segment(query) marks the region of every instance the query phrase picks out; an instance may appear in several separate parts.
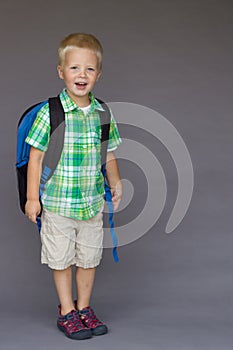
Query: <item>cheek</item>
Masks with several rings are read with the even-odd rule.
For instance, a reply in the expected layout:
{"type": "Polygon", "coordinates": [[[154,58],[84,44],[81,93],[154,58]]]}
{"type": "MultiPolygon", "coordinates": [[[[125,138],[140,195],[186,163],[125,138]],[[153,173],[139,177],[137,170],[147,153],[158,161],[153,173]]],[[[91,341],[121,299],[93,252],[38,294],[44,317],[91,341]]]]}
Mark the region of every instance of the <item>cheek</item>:
{"type": "Polygon", "coordinates": [[[73,78],[71,74],[64,74],[63,77],[64,80],[68,82],[71,81],[72,81],[73,78]]]}
{"type": "Polygon", "coordinates": [[[93,76],[91,80],[93,84],[96,83],[97,79],[98,81],[98,76],[93,76]]]}

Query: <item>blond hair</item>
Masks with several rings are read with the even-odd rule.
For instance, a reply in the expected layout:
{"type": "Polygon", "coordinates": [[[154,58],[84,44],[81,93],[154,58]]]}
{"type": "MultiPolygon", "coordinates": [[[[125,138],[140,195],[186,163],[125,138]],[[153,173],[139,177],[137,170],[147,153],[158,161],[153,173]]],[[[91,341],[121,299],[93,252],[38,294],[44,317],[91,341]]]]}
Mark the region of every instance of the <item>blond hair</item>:
{"type": "Polygon", "coordinates": [[[85,33],[73,33],[64,38],[60,43],[59,50],[58,48],[59,62],[59,66],[60,64],[61,66],[65,59],[65,55],[68,50],[75,48],[86,48],[91,50],[97,55],[99,68],[101,71],[102,65],[103,54],[103,50],[102,46],[99,41],[94,35],[85,33]]]}

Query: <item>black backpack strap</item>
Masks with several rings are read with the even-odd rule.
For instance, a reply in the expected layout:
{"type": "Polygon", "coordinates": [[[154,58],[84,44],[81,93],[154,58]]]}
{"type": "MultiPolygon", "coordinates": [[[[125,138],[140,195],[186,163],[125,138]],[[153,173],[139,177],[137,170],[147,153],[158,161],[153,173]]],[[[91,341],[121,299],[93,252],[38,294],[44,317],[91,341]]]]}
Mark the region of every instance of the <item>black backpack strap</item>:
{"type": "Polygon", "coordinates": [[[60,159],[63,148],[64,143],[65,123],[65,115],[63,107],[60,100],[59,96],[56,97],[53,97],[48,100],[49,104],[50,118],[50,124],[51,128],[50,133],[50,138],[49,145],[44,157],[42,170],[41,183],[43,185],[50,179],[54,172],[60,159]]]}
{"type": "Polygon", "coordinates": [[[59,95],[58,96],[49,98],[48,100],[49,104],[50,118],[50,123],[51,127],[50,136],[59,126],[59,125],[65,121],[65,115],[64,111],[59,95]]]}
{"type": "Polygon", "coordinates": [[[101,100],[96,98],[97,100],[102,106],[104,110],[105,111],[99,111],[100,115],[101,129],[102,130],[101,135],[101,163],[102,167],[106,163],[107,151],[109,137],[110,123],[111,115],[110,110],[106,103],[101,100]]]}

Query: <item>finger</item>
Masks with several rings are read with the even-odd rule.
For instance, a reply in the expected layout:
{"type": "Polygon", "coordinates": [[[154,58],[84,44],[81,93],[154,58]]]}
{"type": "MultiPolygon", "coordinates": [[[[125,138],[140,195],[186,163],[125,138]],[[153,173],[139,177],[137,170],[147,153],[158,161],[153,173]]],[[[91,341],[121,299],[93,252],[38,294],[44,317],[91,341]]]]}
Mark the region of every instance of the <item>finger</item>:
{"type": "Polygon", "coordinates": [[[118,200],[119,196],[117,192],[114,192],[113,197],[112,196],[113,201],[114,201],[118,200]]]}
{"type": "Polygon", "coordinates": [[[36,223],[36,217],[35,213],[32,217],[32,222],[35,223],[36,223]]]}
{"type": "Polygon", "coordinates": [[[119,202],[115,202],[113,205],[114,209],[115,212],[117,210],[119,206],[119,202]]]}
{"type": "Polygon", "coordinates": [[[114,195],[112,198],[112,201],[115,202],[119,201],[120,202],[121,201],[121,197],[117,194],[118,195],[114,195]]]}
{"type": "Polygon", "coordinates": [[[29,220],[33,222],[34,223],[36,223],[36,215],[35,214],[32,214],[28,215],[29,220]]]}

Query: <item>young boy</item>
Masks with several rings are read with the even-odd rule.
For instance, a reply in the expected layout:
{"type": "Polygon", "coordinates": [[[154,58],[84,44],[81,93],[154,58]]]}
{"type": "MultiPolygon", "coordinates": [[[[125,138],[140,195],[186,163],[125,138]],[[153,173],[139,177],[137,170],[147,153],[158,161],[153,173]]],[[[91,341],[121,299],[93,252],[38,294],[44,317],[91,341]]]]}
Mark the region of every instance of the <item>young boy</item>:
{"type": "MultiPolygon", "coordinates": [[[[101,170],[101,138],[100,115],[98,111],[103,109],[92,93],[95,84],[101,76],[103,51],[100,43],[93,35],[82,33],[68,35],[60,44],[58,72],[59,76],[65,82],[65,87],[59,96],[65,112],[65,131],[64,146],[60,160],[53,175],[46,185],[41,199],[43,204],[41,236],[42,247],[41,252],[41,262],[47,264],[52,269],[56,288],[60,302],[57,326],[68,337],[74,339],[84,339],[89,338],[93,335],[101,335],[107,333],[107,326],[97,318],[90,304],[96,268],[100,263],[102,255],[103,229],[102,215],[104,186],[101,170]],[[77,301],[73,301],[72,294],[72,265],[76,265],[76,279],[77,301]]],[[[38,196],[43,156],[48,147],[50,131],[49,112],[48,103],[39,112],[26,140],[31,147],[28,169],[27,201],[25,209],[27,217],[36,224],[36,217],[40,212],[41,208],[38,196]]],[[[108,182],[111,188],[114,211],[118,208],[122,194],[122,189],[117,162],[113,151],[117,148],[121,141],[115,121],[111,114],[106,170],[108,182]]]]}

